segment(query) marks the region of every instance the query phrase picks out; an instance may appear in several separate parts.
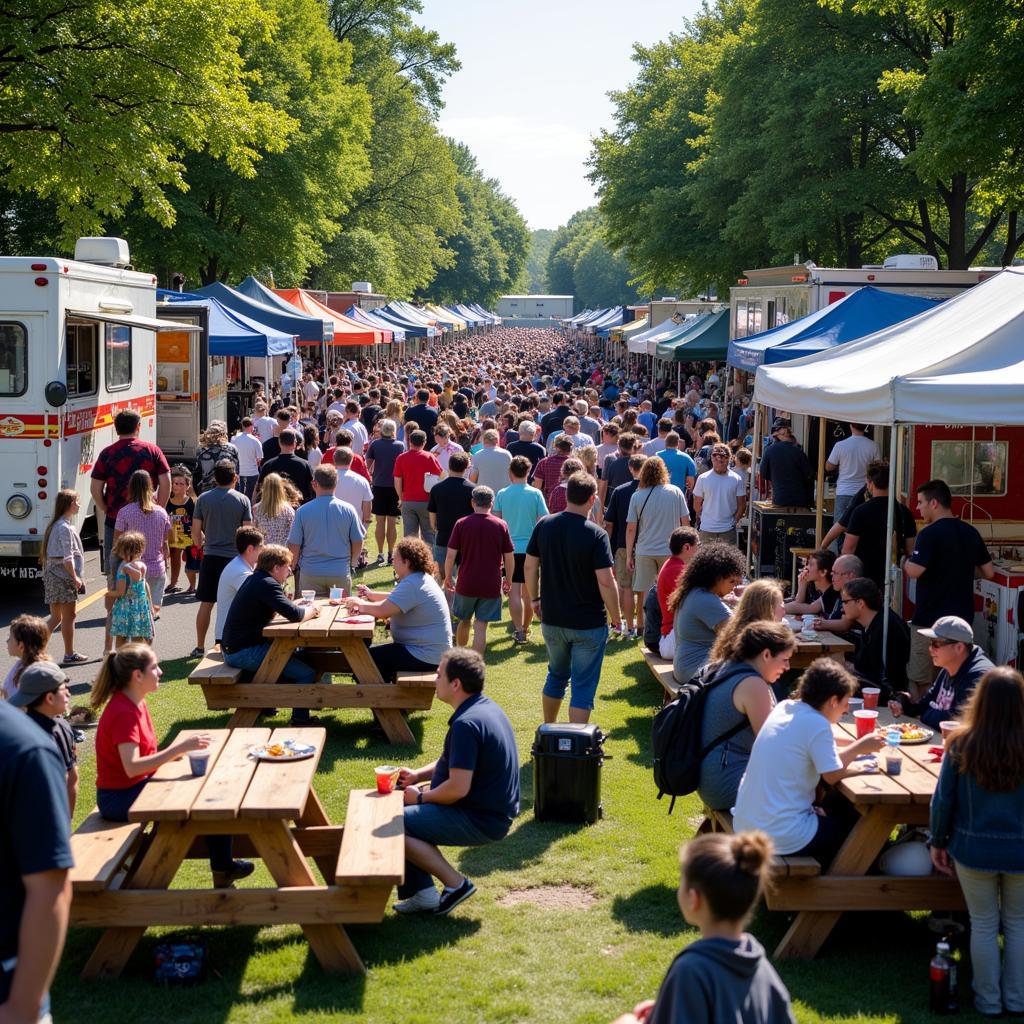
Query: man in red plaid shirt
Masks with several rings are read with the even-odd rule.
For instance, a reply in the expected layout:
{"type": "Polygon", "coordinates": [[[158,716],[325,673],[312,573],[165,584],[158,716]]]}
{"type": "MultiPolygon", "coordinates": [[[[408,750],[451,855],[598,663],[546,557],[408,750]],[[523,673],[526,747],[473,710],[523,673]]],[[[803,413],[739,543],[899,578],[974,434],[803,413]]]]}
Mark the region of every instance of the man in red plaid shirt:
{"type": "Polygon", "coordinates": [[[540,460],[536,466],[531,481],[533,485],[540,488],[544,496],[546,503],[550,501],[551,494],[560,482],[560,475],[562,466],[572,451],[573,444],[569,437],[559,435],[554,442],[555,453],[540,460]]]}

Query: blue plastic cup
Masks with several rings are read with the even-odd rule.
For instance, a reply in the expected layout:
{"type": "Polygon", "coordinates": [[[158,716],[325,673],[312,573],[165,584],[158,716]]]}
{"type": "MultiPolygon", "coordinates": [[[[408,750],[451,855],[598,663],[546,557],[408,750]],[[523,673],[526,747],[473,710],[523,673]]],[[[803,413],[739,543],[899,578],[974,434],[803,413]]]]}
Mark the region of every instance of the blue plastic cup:
{"type": "Polygon", "coordinates": [[[200,751],[189,754],[189,760],[192,775],[196,777],[203,776],[207,773],[209,758],[209,754],[205,751],[200,751]]]}

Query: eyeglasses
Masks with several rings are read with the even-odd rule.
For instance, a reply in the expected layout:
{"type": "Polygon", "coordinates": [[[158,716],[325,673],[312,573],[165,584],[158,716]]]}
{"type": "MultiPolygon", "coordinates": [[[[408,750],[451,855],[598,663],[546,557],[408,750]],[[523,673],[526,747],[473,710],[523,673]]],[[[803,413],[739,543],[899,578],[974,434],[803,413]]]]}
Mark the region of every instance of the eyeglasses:
{"type": "Polygon", "coordinates": [[[845,606],[846,605],[860,599],[846,598],[841,598],[841,604],[845,606]]]}

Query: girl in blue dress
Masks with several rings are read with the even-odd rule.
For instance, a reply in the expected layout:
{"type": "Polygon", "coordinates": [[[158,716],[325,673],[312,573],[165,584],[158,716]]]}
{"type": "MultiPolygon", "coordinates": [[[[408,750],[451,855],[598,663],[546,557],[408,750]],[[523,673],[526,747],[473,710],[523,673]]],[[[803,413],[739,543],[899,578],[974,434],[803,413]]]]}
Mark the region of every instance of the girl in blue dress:
{"type": "Polygon", "coordinates": [[[142,559],[145,548],[145,537],[139,532],[124,532],[115,543],[111,554],[120,561],[116,571],[114,587],[110,592],[116,597],[111,614],[111,632],[118,648],[128,641],[151,642],[153,635],[152,607],[149,589],[146,579],[146,566],[142,559]]]}

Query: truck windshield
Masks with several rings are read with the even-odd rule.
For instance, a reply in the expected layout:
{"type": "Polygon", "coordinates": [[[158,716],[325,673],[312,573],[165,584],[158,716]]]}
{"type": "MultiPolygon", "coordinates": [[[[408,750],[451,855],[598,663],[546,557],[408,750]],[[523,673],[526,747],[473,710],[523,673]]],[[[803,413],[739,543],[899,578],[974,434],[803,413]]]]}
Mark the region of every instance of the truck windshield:
{"type": "Polygon", "coordinates": [[[0,322],[0,396],[21,396],[27,391],[27,333],[24,325],[16,322],[0,322]]]}

